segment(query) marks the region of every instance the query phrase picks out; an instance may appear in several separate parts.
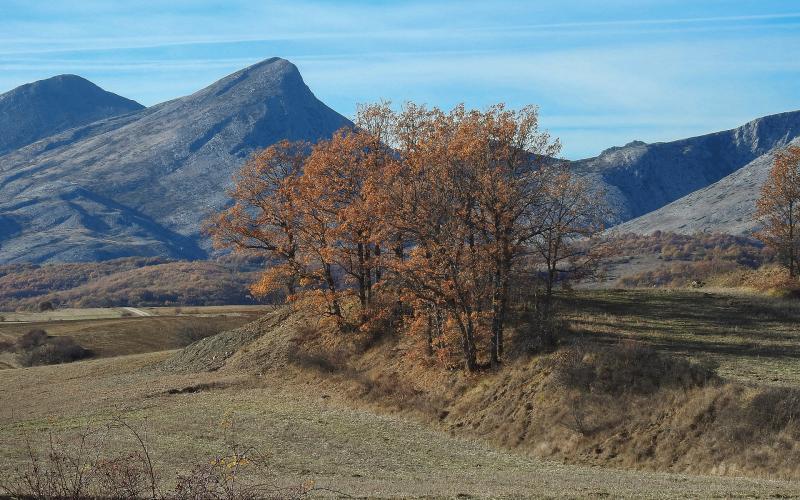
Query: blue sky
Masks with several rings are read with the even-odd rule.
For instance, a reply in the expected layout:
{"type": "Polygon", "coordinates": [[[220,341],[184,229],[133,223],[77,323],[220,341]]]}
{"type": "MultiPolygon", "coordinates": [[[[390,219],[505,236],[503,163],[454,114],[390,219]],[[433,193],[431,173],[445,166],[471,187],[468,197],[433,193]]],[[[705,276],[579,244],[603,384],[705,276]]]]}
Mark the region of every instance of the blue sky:
{"type": "Polygon", "coordinates": [[[279,56],[295,62],[315,95],[341,113],[351,117],[357,103],[387,98],[397,103],[407,100],[448,107],[460,102],[476,108],[500,101],[516,107],[531,103],[540,105],[542,125],[563,140],[565,158],[591,156],[608,147],[636,139],[650,141],[668,140],[730,128],[762,115],[800,109],[800,3],[796,1],[746,0],[467,1],[359,2],[206,0],[70,1],[0,0],[0,91],[60,73],[77,73],[105,88],[148,105],[191,93],[227,74],[268,57],[279,56]]]}

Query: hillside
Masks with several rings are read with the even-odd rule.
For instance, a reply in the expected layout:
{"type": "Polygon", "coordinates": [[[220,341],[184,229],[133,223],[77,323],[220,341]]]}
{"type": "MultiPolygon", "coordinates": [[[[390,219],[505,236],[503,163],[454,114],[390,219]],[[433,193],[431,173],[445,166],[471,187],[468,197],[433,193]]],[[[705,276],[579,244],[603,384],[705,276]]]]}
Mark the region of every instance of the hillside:
{"type": "Polygon", "coordinates": [[[350,122],[315,98],[292,63],[275,57],[243,69],[191,95],[122,116],[105,119],[58,134],[0,157],[0,263],[103,260],[126,256],[156,256],[191,259],[205,257],[207,248],[199,239],[200,222],[227,202],[225,190],[230,184],[232,175],[252,152],[283,139],[318,141],[350,122]]]}
{"type": "Polygon", "coordinates": [[[76,75],[60,75],[50,78],[23,85],[0,95],[0,154],[14,150],[63,131],[99,120],[140,110],[145,107],[136,102],[106,91],[94,84],[76,75]]]}
{"type": "MultiPolygon", "coordinates": [[[[573,162],[574,169],[606,191],[612,211],[611,222],[616,223],[625,222],[658,209],[693,192],[707,187],[746,166],[776,148],[783,147],[800,135],[800,110],[759,118],[734,129],[676,141],[650,144],[635,141],[625,146],[607,149],[597,157],[573,162]]],[[[734,209],[730,214],[719,214],[729,220],[728,226],[735,227],[735,220],[743,215],[734,209]]],[[[758,184],[754,178],[735,187],[752,190],[752,186],[758,184]]],[[[718,231],[725,229],[712,223],[708,225],[718,231]]],[[[676,223],[664,227],[676,230],[676,223]]],[[[734,196],[750,196],[737,192],[734,196]]],[[[719,190],[714,196],[722,195],[723,191],[719,190]]]]}
{"type": "MultiPolygon", "coordinates": [[[[757,225],[753,218],[755,213],[755,204],[760,195],[761,187],[767,178],[774,159],[774,151],[759,157],[741,169],[706,187],[698,190],[659,209],[618,226],[614,231],[647,234],[658,230],[689,234],[697,232],[723,232],[731,234],[750,234],[757,225]]],[[[800,138],[796,138],[789,144],[800,145],[800,138]]]]}
{"type": "Polygon", "coordinates": [[[116,307],[133,306],[250,304],[254,302],[247,287],[257,278],[258,271],[263,268],[263,263],[257,260],[237,260],[230,257],[205,261],[177,261],[161,258],[124,258],[95,263],[16,264],[0,266],[0,311],[35,310],[40,302],[50,302],[57,307],[116,307]]]}

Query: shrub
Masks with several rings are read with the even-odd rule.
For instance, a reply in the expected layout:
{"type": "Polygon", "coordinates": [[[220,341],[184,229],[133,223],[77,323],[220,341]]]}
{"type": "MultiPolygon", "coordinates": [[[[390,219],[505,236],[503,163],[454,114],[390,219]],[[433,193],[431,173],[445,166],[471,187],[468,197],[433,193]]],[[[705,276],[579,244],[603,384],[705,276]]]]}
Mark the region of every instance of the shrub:
{"type": "Polygon", "coordinates": [[[251,500],[264,498],[279,499],[298,499],[323,491],[339,496],[347,496],[340,492],[315,487],[312,481],[280,487],[267,467],[267,462],[250,447],[233,442],[225,453],[210,460],[203,460],[196,464],[187,464],[189,472],[179,474],[176,481],[169,484],[163,481],[161,472],[156,467],[144,430],[135,428],[120,417],[107,424],[105,429],[87,428],[70,440],[50,432],[43,453],[36,450],[29,438],[27,459],[23,467],[0,478],[0,494],[12,498],[65,498],[76,499],[83,498],[210,499],[251,500]],[[121,451],[109,451],[112,443],[121,451]]]}
{"type": "Polygon", "coordinates": [[[47,337],[45,333],[45,340],[38,345],[34,345],[18,354],[20,364],[27,367],[31,366],[57,364],[71,362],[86,358],[92,355],[91,351],[81,346],[71,337],[66,336],[62,337],[47,337]]]}
{"type": "Polygon", "coordinates": [[[17,350],[29,350],[33,348],[44,344],[48,337],[47,333],[41,329],[32,329],[20,337],[17,341],[17,350]]]}
{"type": "Polygon", "coordinates": [[[54,307],[53,303],[48,301],[45,301],[38,304],[38,309],[40,312],[53,311],[54,307]]]}
{"type": "Polygon", "coordinates": [[[576,345],[564,350],[555,357],[553,371],[556,381],[565,387],[576,388],[586,392],[597,392],[609,394],[635,393],[640,394],[652,394],[662,387],[678,387],[687,388],[701,386],[716,378],[714,367],[701,365],[684,359],[659,353],[652,347],[640,342],[624,341],[616,345],[604,347],[576,345]]]}

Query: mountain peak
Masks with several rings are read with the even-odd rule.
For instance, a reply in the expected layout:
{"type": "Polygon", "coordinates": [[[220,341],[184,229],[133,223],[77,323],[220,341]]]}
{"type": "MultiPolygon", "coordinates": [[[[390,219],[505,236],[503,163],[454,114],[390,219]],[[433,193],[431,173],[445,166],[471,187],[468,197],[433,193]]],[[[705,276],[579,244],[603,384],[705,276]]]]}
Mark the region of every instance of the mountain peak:
{"type": "Polygon", "coordinates": [[[7,155],[0,154],[0,209],[5,218],[0,223],[17,230],[0,234],[4,247],[0,255],[0,262],[19,261],[68,260],[158,254],[196,259],[208,248],[201,247],[200,230],[202,220],[229,202],[225,192],[234,174],[251,153],[285,139],[314,142],[330,137],[336,130],[353,124],[317,99],[304,82],[296,66],[285,59],[270,58],[233,73],[190,95],[164,102],[137,113],[131,113],[64,132],[7,155]],[[24,205],[14,201],[22,197],[33,201],[24,205]]]}
{"type": "Polygon", "coordinates": [[[77,75],[64,74],[26,84],[0,95],[0,153],[19,148],[60,132],[105,118],[143,109],[143,106],[136,102],[106,91],[93,83],[77,75]]]}
{"type": "Polygon", "coordinates": [[[242,94],[255,94],[259,96],[274,96],[282,94],[299,92],[311,94],[311,92],[305,84],[297,67],[286,59],[274,57],[259,62],[233,73],[221,79],[196,93],[195,96],[202,98],[214,98],[231,95],[242,94]]]}

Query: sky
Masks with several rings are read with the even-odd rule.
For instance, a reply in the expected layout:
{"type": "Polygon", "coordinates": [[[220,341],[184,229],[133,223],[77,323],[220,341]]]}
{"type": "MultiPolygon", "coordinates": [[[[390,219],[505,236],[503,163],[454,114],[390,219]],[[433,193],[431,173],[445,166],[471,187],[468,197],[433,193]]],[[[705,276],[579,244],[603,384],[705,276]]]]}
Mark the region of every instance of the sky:
{"type": "Polygon", "coordinates": [[[432,0],[412,2],[367,1],[149,0],[127,1],[105,0],[0,0],[0,93],[31,81],[65,73],[79,74],[106,89],[148,105],[189,94],[230,73],[269,57],[280,56],[295,63],[315,96],[340,113],[351,118],[357,104],[386,99],[396,104],[409,101],[448,108],[460,102],[478,109],[501,101],[514,108],[534,103],[540,107],[540,125],[563,142],[562,156],[572,159],[594,156],[606,148],[635,140],[666,141],[732,128],[760,116],[800,109],[800,2],[772,0],[636,0],[486,1],[432,0]]]}

